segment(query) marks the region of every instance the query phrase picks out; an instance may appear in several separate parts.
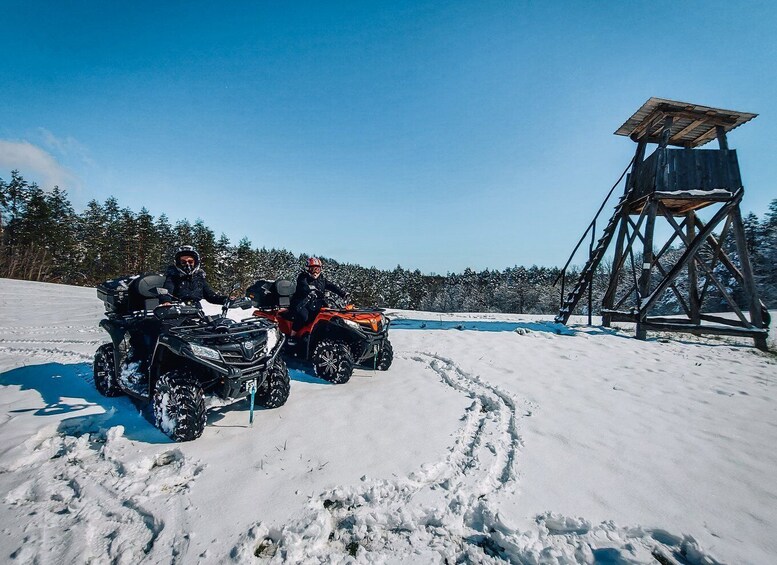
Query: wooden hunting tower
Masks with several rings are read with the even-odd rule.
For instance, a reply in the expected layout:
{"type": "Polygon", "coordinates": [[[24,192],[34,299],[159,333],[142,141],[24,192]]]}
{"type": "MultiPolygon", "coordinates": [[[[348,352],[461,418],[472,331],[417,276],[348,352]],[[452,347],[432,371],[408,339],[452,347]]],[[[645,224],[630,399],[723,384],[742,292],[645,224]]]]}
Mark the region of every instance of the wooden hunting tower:
{"type": "Polygon", "coordinates": [[[612,321],[636,322],[638,338],[645,339],[647,331],[677,331],[698,334],[738,335],[753,338],[758,349],[766,349],[767,325],[763,319],[768,315],[758,297],[753,278],[739,205],[744,193],[736,151],[728,148],[726,133],[754,118],[756,114],[714,108],[657,98],[651,98],[614,133],[628,136],[637,144],[624,192],[598,242],[591,245],[589,258],[574,289],[564,299],[556,321],[566,323],[579,300],[590,286],[594,274],[614,237],[615,243],[612,271],[602,305],[603,324],[608,327],[612,321]],[[737,317],[728,318],[704,312],[704,300],[713,285],[737,317]],[[685,316],[650,316],[651,310],[665,291],[673,292],[685,316]],[[656,220],[666,220],[672,235],[662,245],[654,240],[656,220]],[[727,269],[739,287],[741,307],[733,299],[731,285],[721,282],[720,269],[727,269]],[[737,251],[735,261],[726,252],[723,245],[729,231],[733,232],[737,251]],[[698,210],[715,206],[714,212],[706,224],[697,216],[698,210]],[[624,292],[623,275],[628,262],[632,266],[624,292]],[[715,138],[719,149],[698,149],[715,138]],[[679,243],[682,252],[665,255],[674,243],[679,243]],[[646,158],[647,144],[657,144],[656,149],[646,158]],[[687,271],[687,280],[679,284],[677,275],[687,271]],[[641,263],[636,265],[635,248],[642,252],[641,263]]]}

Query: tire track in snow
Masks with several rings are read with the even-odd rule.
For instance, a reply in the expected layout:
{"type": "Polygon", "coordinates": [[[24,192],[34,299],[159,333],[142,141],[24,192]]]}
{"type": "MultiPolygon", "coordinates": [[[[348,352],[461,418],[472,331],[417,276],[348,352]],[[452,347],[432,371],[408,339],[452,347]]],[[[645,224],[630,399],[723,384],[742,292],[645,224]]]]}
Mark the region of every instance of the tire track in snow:
{"type": "Polygon", "coordinates": [[[0,344],[0,353],[4,354],[15,355],[26,357],[43,358],[56,361],[65,361],[75,360],[92,362],[94,358],[94,354],[90,354],[80,353],[76,351],[52,347],[25,348],[4,346],[0,344]]]}
{"type": "MultiPolygon", "coordinates": [[[[474,400],[465,412],[448,455],[443,461],[425,465],[408,477],[395,480],[364,481],[356,488],[338,487],[310,502],[307,510],[299,521],[272,530],[260,523],[250,530],[234,548],[230,557],[243,562],[257,553],[276,562],[329,562],[348,561],[356,554],[375,562],[407,559],[457,562],[462,559],[480,561],[498,553],[500,546],[491,538],[494,528],[505,529],[494,500],[500,493],[513,491],[516,485],[516,459],[522,444],[517,425],[519,401],[508,393],[464,371],[451,360],[429,353],[419,353],[407,358],[422,364],[445,384],[474,400]]],[[[528,416],[531,412],[523,411],[520,416],[528,416]]]]}
{"type": "MultiPolygon", "coordinates": [[[[477,414],[477,431],[473,433],[464,433],[464,438],[457,439],[457,444],[461,442],[465,448],[458,469],[463,476],[468,476],[480,470],[478,478],[480,483],[473,492],[479,496],[493,494],[503,489],[510,491],[514,489],[517,476],[515,468],[518,450],[524,444],[517,429],[518,414],[516,406],[517,400],[510,394],[484,381],[478,376],[465,372],[451,360],[434,354],[426,353],[411,359],[427,364],[440,378],[445,384],[473,399],[473,403],[468,410],[468,414],[477,414]]],[[[531,410],[524,410],[522,416],[531,416],[531,410]]]]}
{"type": "Polygon", "coordinates": [[[58,334],[65,330],[71,330],[76,333],[86,333],[101,334],[105,331],[99,327],[95,327],[93,322],[90,320],[88,325],[71,325],[59,326],[55,325],[41,326],[23,326],[7,327],[0,329],[0,335],[43,335],[55,333],[58,334]]]}
{"type": "Polygon", "coordinates": [[[39,339],[35,340],[31,339],[8,339],[0,338],[0,343],[6,343],[10,344],[14,343],[19,344],[43,344],[47,343],[68,344],[98,345],[104,343],[104,340],[84,340],[62,339],[39,339]]]}
{"type": "Polygon", "coordinates": [[[420,352],[408,357],[397,356],[417,362],[438,376],[443,383],[474,400],[466,410],[447,457],[443,461],[425,465],[407,477],[394,480],[363,480],[358,487],[336,487],[309,501],[299,519],[277,528],[259,522],[240,538],[228,557],[239,562],[302,563],[516,563],[520,564],[639,563],[683,563],[721,565],[704,553],[691,536],[676,536],[659,529],[622,528],[609,521],[596,525],[582,518],[573,518],[547,513],[536,517],[534,526],[520,530],[508,523],[499,512],[499,500],[513,493],[518,486],[517,459],[523,444],[519,431],[519,418],[530,417],[535,407],[458,366],[454,361],[431,353],[420,352]]]}

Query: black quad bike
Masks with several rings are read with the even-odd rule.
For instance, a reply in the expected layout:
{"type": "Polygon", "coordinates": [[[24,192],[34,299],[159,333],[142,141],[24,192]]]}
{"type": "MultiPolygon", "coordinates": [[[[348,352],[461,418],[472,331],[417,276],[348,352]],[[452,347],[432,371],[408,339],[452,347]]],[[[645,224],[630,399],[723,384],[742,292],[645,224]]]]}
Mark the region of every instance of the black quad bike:
{"type": "MultiPolygon", "coordinates": [[[[390,321],[380,308],[356,308],[351,304],[347,304],[334,295],[328,294],[324,297],[310,296],[310,300],[319,300],[323,306],[316,317],[300,330],[294,341],[287,340],[283,352],[287,362],[301,361],[304,367],[310,362],[314,375],[336,384],[346,383],[350,378],[355,366],[384,371],[388,370],[393,360],[393,351],[388,334],[390,321]]],[[[296,286],[294,282],[286,280],[269,281],[259,280],[246,291],[257,307],[253,315],[261,319],[266,319],[277,324],[282,334],[289,337],[292,327],[292,317],[288,307],[296,286]]]]}
{"type": "Polygon", "coordinates": [[[291,391],[288,370],[280,354],[285,339],[272,322],[254,317],[238,322],[225,317],[229,308],[250,308],[252,302],[244,297],[224,304],[221,316],[206,316],[198,305],[180,303],[160,306],[158,296],[168,293],[163,287],[165,276],[153,274],[110,280],[98,286],[97,293],[106,305],[106,318],[99,323],[110,335],[112,341],[99,347],[94,358],[94,381],[98,392],[109,397],[125,394],[152,404],[155,424],[175,441],[193,441],[203,433],[206,422],[205,394],[214,394],[225,400],[249,397],[252,422],[254,405],[270,408],[283,406],[291,391]]]}

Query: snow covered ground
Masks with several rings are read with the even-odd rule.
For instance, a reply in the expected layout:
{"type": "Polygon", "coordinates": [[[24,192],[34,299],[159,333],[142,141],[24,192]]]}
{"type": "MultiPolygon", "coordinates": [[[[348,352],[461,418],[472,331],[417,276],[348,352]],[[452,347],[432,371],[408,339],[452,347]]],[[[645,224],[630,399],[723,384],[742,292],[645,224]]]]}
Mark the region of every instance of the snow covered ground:
{"type": "Polygon", "coordinates": [[[205,563],[318,562],[419,563],[492,562],[535,563],[776,563],[777,549],[777,356],[754,349],[751,342],[678,336],[636,341],[630,332],[575,325],[565,328],[538,316],[393,312],[396,361],[388,373],[358,372],[348,384],[334,386],[294,370],[290,401],[280,409],[258,411],[250,428],[246,402],[212,409],[203,438],[176,445],[154,428],[140,408],[126,398],[106,399],[95,392],[91,379],[92,354],[108,338],[97,325],[103,309],[93,289],[0,279],[0,561],[26,563],[205,563]]]}

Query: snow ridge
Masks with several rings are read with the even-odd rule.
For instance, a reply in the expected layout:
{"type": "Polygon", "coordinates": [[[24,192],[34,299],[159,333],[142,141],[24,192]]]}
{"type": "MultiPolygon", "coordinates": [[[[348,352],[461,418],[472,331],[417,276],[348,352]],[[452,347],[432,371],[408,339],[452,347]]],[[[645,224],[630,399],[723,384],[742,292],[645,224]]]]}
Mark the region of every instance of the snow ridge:
{"type": "Polygon", "coordinates": [[[140,563],[147,559],[161,536],[166,534],[165,553],[173,549],[173,555],[185,553],[186,538],[178,535],[185,520],[186,492],[190,484],[203,468],[199,464],[186,460],[179,449],[170,449],[154,456],[127,462],[127,452],[132,443],[123,437],[124,427],[116,426],[106,429],[100,425],[113,416],[113,411],[56,432],[48,427],[28,440],[23,447],[25,452],[0,472],[19,471],[30,478],[9,492],[2,501],[17,510],[20,515],[36,515],[42,518],[25,523],[21,544],[10,556],[21,563],[87,562],[108,560],[120,564],[140,563]],[[171,527],[155,515],[169,503],[168,498],[182,507],[172,515],[182,522],[171,527]]]}

